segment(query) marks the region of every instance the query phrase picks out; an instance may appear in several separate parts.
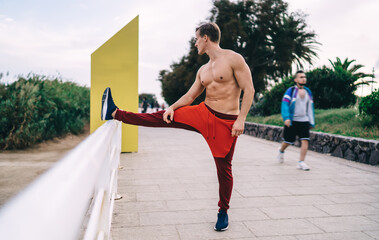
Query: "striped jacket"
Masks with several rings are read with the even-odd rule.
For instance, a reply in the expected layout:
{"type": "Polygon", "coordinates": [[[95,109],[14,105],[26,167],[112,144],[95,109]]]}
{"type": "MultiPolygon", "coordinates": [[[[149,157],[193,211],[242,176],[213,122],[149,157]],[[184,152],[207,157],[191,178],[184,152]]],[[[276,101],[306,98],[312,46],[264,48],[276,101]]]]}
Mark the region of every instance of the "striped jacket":
{"type": "MultiPolygon", "coordinates": [[[[283,120],[291,120],[291,126],[292,124],[292,119],[293,117],[298,90],[297,86],[294,86],[287,89],[283,97],[281,107],[281,112],[283,120]]],[[[307,109],[308,109],[307,113],[309,118],[310,125],[313,127],[315,126],[314,107],[313,102],[313,98],[312,93],[309,88],[305,87],[304,88],[307,92],[309,96],[309,101],[307,109]]]]}

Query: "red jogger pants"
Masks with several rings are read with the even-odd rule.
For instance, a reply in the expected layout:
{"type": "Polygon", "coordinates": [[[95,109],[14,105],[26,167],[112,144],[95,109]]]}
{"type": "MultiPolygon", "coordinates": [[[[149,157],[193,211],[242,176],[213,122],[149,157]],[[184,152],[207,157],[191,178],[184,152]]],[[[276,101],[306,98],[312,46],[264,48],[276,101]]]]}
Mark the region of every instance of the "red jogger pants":
{"type": "Polygon", "coordinates": [[[174,121],[169,124],[163,121],[163,115],[165,111],[160,111],[153,113],[134,113],[121,110],[117,110],[115,117],[116,120],[119,120],[127,124],[149,127],[165,127],[185,129],[198,132],[203,135],[210,148],[216,164],[218,180],[219,182],[219,199],[218,206],[221,208],[218,210],[228,210],[233,186],[232,165],[232,160],[237,137],[232,137],[231,134],[232,127],[238,115],[230,115],[217,112],[208,107],[203,103],[193,106],[188,106],[177,109],[174,113],[174,121]]]}

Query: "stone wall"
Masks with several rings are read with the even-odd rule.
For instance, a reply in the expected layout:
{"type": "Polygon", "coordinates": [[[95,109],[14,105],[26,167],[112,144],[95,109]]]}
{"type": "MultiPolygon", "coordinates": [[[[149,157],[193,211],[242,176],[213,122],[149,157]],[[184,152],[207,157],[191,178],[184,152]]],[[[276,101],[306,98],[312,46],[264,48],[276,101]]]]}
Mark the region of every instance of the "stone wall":
{"type": "MultiPolygon", "coordinates": [[[[328,153],[333,156],[368,164],[375,165],[379,164],[379,141],[362,139],[362,138],[347,137],[343,136],[318,132],[311,131],[310,134],[309,150],[311,150],[322,153],[328,153]]],[[[283,127],[247,122],[245,125],[245,134],[256,137],[278,142],[282,142],[282,135],[283,127]]],[[[299,140],[294,145],[296,146],[300,146],[299,140]]]]}

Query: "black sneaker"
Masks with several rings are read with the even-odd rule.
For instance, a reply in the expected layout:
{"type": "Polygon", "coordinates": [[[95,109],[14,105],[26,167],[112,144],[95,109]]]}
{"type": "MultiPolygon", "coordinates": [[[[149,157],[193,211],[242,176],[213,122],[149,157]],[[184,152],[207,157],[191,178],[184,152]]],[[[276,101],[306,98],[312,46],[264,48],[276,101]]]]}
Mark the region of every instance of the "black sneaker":
{"type": "Polygon", "coordinates": [[[112,97],[110,88],[109,87],[105,89],[105,90],[102,97],[102,105],[101,116],[101,120],[109,120],[113,119],[112,114],[118,107],[115,105],[112,97]]]}
{"type": "Polygon", "coordinates": [[[219,231],[224,231],[228,229],[228,215],[226,211],[222,210],[218,213],[218,219],[216,225],[214,226],[214,230],[219,231]]]}

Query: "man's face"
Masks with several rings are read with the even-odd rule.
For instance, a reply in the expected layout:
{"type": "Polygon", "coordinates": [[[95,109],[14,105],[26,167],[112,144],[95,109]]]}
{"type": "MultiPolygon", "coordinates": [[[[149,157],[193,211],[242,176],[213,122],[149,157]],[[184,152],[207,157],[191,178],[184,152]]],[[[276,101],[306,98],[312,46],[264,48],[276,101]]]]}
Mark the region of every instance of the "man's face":
{"type": "Polygon", "coordinates": [[[205,53],[205,41],[206,35],[205,35],[202,37],[200,36],[199,31],[196,31],[196,37],[195,48],[196,46],[198,50],[198,54],[201,55],[205,53]]]}
{"type": "Polygon", "coordinates": [[[298,73],[296,76],[296,78],[294,80],[298,86],[298,87],[302,87],[301,88],[305,85],[307,81],[305,73],[298,73]]]}

